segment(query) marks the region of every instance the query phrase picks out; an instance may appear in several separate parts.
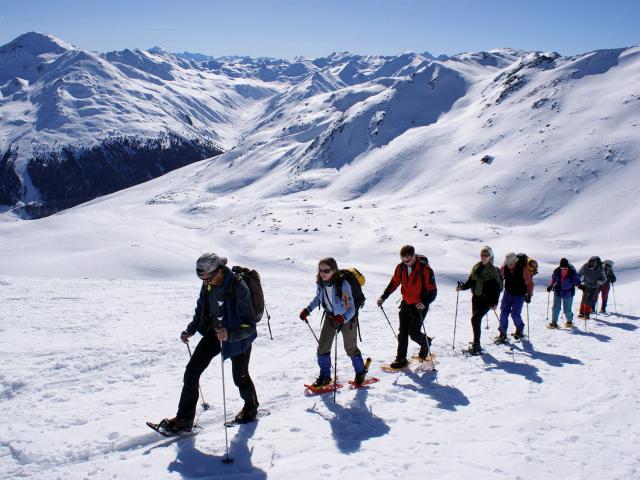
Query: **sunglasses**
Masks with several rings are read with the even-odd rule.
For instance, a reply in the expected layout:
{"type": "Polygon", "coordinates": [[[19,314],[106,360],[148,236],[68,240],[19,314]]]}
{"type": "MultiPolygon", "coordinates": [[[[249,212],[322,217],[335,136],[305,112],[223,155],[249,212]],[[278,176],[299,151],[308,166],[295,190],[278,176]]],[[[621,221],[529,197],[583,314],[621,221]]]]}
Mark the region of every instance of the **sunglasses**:
{"type": "Polygon", "coordinates": [[[210,281],[220,269],[220,266],[213,271],[211,272],[207,272],[203,270],[198,270],[196,271],[197,275],[201,280],[206,281],[210,281]]]}
{"type": "Polygon", "coordinates": [[[491,256],[487,254],[481,254],[480,256],[484,258],[488,258],[491,256]]]}
{"type": "Polygon", "coordinates": [[[326,274],[331,273],[332,269],[328,268],[329,269],[319,268],[319,272],[322,273],[326,274]]]}

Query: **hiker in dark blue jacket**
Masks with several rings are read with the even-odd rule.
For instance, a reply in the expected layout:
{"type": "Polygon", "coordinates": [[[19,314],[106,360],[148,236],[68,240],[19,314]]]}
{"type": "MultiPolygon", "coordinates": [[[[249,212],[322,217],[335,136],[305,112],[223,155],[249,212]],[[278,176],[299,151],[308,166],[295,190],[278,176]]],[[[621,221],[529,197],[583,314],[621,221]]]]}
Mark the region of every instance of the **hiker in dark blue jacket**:
{"type": "Polygon", "coordinates": [[[575,287],[581,283],[577,272],[574,266],[570,264],[566,258],[562,258],[558,267],[553,271],[550,284],[547,288],[547,292],[554,291],[554,297],[552,311],[552,321],[548,326],[551,328],[557,328],[559,315],[561,308],[563,308],[566,319],[566,326],[572,326],[573,318],[572,308],[573,298],[575,294],[575,287]]]}
{"type": "Polygon", "coordinates": [[[256,337],[256,318],[249,289],[243,279],[236,280],[232,271],[226,265],[228,260],[213,253],[205,253],[198,260],[196,266],[197,275],[202,280],[202,284],[193,319],[181,334],[180,339],[185,343],[197,332],[203,335],[185,369],[183,386],[176,418],[161,421],[164,431],[172,432],[190,431],[193,427],[199,393],[199,378],[214,357],[222,351],[223,359],[231,358],[233,379],[244,402],[244,407],[236,416],[237,423],[245,423],[255,420],[259,404],[254,385],[248,371],[252,344],[256,337]]]}

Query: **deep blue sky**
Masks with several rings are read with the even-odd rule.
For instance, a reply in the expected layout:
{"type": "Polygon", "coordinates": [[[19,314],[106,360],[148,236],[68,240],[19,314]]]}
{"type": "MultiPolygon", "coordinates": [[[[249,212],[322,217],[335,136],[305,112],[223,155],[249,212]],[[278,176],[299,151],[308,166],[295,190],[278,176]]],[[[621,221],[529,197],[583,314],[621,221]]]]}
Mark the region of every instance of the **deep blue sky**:
{"type": "Polygon", "coordinates": [[[309,57],[323,56],[334,51],[348,51],[364,54],[394,54],[410,51],[451,54],[505,47],[529,50],[556,51],[566,56],[602,48],[622,47],[640,44],[640,0],[451,0],[447,1],[415,0],[158,0],[46,0],[0,0],[0,46],[28,31],[37,31],[53,35],[86,50],[104,51],[161,46],[173,52],[189,51],[218,56],[231,54],[291,58],[299,55],[309,57]]]}

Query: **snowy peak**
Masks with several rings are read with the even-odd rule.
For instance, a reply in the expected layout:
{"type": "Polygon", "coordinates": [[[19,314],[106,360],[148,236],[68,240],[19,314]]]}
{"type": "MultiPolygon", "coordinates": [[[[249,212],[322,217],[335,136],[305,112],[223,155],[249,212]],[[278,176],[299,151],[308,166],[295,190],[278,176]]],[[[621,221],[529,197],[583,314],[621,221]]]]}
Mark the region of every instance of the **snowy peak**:
{"type": "Polygon", "coordinates": [[[37,32],[28,32],[16,38],[12,41],[0,47],[0,56],[11,52],[18,52],[30,55],[34,57],[45,54],[61,54],[67,51],[76,50],[76,48],[60,39],[50,35],[37,32]]]}
{"type": "Polygon", "coordinates": [[[59,57],[72,51],[76,51],[75,47],[50,35],[33,32],[29,32],[0,47],[0,83],[4,83],[8,78],[19,77],[32,81],[40,76],[45,69],[47,64],[53,62],[59,57]]]}

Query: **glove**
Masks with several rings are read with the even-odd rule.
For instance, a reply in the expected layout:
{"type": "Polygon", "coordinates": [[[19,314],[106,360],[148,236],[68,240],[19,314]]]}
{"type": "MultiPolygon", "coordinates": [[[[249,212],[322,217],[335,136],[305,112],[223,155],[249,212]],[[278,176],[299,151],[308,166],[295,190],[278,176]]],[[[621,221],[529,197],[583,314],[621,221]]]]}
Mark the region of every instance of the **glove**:
{"type": "Polygon", "coordinates": [[[384,302],[384,299],[381,297],[379,297],[376,302],[378,307],[381,307],[384,302]]]}
{"type": "Polygon", "coordinates": [[[184,343],[188,343],[188,338],[189,338],[193,335],[191,334],[185,330],[186,331],[182,331],[180,335],[180,340],[184,343]]]}
{"type": "Polygon", "coordinates": [[[300,312],[299,317],[301,320],[306,321],[310,313],[308,309],[306,308],[305,308],[300,312]]]}
{"type": "Polygon", "coordinates": [[[524,299],[525,303],[529,304],[531,301],[531,296],[530,294],[526,294],[524,299]]]}
{"type": "Polygon", "coordinates": [[[578,286],[578,290],[579,289],[584,291],[585,289],[585,285],[583,284],[579,284],[578,286]]]}
{"type": "Polygon", "coordinates": [[[341,315],[335,315],[333,318],[334,322],[340,326],[344,324],[345,320],[343,316],[341,315]]]}
{"type": "Polygon", "coordinates": [[[552,284],[551,286],[550,284],[547,288],[547,292],[551,292],[553,288],[552,284]]]}

